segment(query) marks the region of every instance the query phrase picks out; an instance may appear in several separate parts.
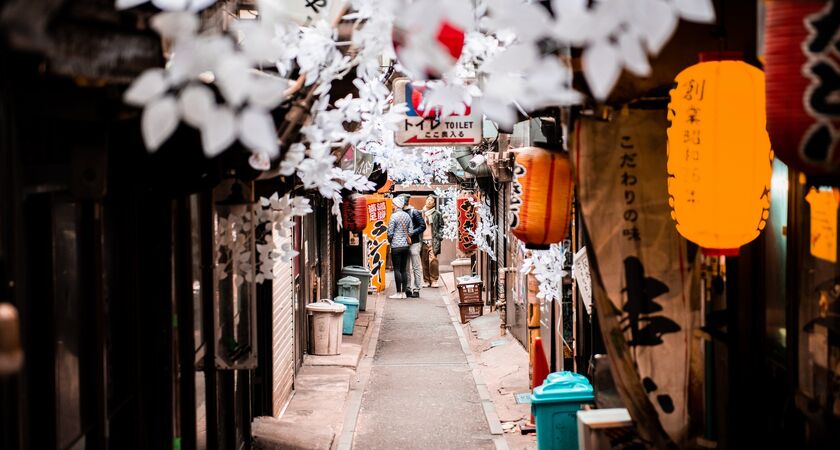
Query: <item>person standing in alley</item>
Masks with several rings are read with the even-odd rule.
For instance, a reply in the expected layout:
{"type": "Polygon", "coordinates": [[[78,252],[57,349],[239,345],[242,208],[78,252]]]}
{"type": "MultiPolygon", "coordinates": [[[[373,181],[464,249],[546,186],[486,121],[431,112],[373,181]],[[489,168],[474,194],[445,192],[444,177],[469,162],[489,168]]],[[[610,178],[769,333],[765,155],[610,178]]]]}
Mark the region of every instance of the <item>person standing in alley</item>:
{"type": "Polygon", "coordinates": [[[409,262],[411,267],[409,272],[409,277],[413,276],[413,280],[409,280],[407,295],[414,298],[419,298],[419,292],[422,286],[422,281],[423,277],[421,265],[421,256],[420,256],[422,244],[421,239],[426,228],[426,224],[422,213],[415,208],[409,203],[410,195],[404,193],[402,196],[405,202],[404,210],[406,211],[411,219],[413,227],[413,231],[411,235],[411,243],[409,251],[409,262]]]}
{"type": "Polygon", "coordinates": [[[429,195],[426,200],[423,212],[425,227],[422,238],[421,258],[422,262],[424,283],[430,287],[439,287],[439,265],[438,256],[441,252],[442,230],[443,227],[441,214],[437,211],[436,206],[437,201],[435,196],[429,195]]]}
{"type": "Polygon", "coordinates": [[[406,298],[409,290],[409,279],[407,271],[407,265],[413,229],[412,221],[408,214],[403,210],[405,203],[405,199],[401,196],[393,199],[392,203],[393,207],[393,211],[390,218],[387,231],[389,241],[391,248],[392,260],[396,290],[397,291],[388,298],[395,299],[406,298]]]}

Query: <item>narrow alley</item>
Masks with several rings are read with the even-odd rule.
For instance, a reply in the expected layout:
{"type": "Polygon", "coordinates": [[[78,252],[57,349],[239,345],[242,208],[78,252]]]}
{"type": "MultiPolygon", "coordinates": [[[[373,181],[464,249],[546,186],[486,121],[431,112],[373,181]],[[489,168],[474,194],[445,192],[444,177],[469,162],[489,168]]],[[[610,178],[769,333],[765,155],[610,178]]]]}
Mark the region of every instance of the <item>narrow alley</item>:
{"type": "Polygon", "coordinates": [[[369,381],[364,394],[354,442],[354,449],[431,449],[464,448],[487,449],[495,448],[479,394],[458,333],[443,297],[447,293],[441,288],[422,289],[420,297],[387,301],[369,381]]]}
{"type": "Polygon", "coordinates": [[[445,450],[840,449],[840,0],[0,0],[0,450],[445,450]]]}

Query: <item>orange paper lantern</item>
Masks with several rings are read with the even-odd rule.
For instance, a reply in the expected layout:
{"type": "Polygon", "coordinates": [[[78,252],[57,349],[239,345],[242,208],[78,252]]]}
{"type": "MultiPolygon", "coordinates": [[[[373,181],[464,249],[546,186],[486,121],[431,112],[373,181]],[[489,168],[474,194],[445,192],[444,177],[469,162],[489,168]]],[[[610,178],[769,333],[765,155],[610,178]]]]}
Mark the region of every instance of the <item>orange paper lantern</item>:
{"type": "Polygon", "coordinates": [[[668,142],[668,180],[669,202],[678,232],[687,239],[703,247],[706,254],[736,255],[739,247],[755,239],[765,226],[769,211],[772,152],[766,128],[764,73],[760,70],[741,61],[708,61],[686,68],[676,78],[676,87],[670,92],[668,142]]]}
{"type": "Polygon", "coordinates": [[[573,181],[570,162],[565,152],[551,151],[538,147],[527,147],[517,150],[510,210],[511,231],[519,239],[525,243],[527,248],[536,249],[546,249],[553,243],[559,243],[568,235],[570,222],[571,202],[573,194],[573,181]]]}

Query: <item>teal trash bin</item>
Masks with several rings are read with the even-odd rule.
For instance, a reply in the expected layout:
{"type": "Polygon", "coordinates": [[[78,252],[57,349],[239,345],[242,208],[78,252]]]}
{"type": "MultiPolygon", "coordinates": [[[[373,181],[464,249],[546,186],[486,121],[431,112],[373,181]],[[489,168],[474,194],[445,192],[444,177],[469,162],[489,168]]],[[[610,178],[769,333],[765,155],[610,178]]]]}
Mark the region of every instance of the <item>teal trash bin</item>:
{"type": "Polygon", "coordinates": [[[338,289],[338,295],[344,297],[349,297],[359,299],[360,297],[360,287],[361,283],[358,278],[351,276],[347,276],[337,281],[338,289]]]}
{"type": "Polygon", "coordinates": [[[366,311],[366,304],[369,287],[370,286],[371,274],[369,270],[362,266],[356,265],[351,265],[349,266],[345,266],[342,270],[342,276],[344,277],[349,276],[357,278],[360,282],[359,291],[359,309],[362,311],[366,311]]]}
{"type": "Polygon", "coordinates": [[[594,400],[593,388],[585,376],[571,372],[565,371],[550,374],[542,386],[535,388],[531,396],[532,412],[535,417],[538,450],[578,450],[578,436],[576,412],[583,408],[583,404],[592,404],[594,400]]]}
{"type": "Polygon", "coordinates": [[[359,301],[356,298],[339,296],[334,298],[334,302],[345,306],[346,310],[343,316],[343,335],[352,335],[354,330],[355,321],[358,314],[359,301]]]}

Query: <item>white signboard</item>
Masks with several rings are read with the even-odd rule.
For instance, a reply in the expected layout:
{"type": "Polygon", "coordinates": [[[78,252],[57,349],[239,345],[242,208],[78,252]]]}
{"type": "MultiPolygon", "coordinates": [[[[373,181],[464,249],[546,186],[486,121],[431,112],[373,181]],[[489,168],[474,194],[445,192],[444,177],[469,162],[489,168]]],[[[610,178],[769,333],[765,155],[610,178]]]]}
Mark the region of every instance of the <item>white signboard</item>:
{"type": "Polygon", "coordinates": [[[424,86],[415,86],[407,79],[396,79],[394,83],[394,103],[407,103],[408,109],[407,114],[395,135],[396,144],[400,146],[467,146],[478,145],[482,139],[482,115],[473,107],[467,107],[465,114],[439,118],[436,109],[425,110],[423,102],[424,86]]]}
{"type": "Polygon", "coordinates": [[[340,14],[341,8],[346,0],[260,0],[258,2],[261,15],[264,19],[289,18],[302,25],[310,25],[322,19],[330,23],[340,14]]]}
{"type": "Polygon", "coordinates": [[[583,302],[588,315],[592,315],[591,306],[592,302],[591,283],[588,258],[586,252],[586,248],[582,247],[574,256],[573,261],[572,273],[573,277],[576,281],[577,288],[581,295],[581,299],[583,302]]]}

